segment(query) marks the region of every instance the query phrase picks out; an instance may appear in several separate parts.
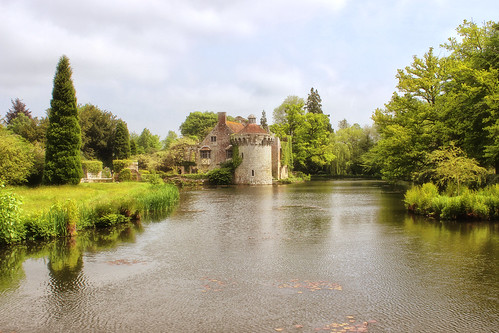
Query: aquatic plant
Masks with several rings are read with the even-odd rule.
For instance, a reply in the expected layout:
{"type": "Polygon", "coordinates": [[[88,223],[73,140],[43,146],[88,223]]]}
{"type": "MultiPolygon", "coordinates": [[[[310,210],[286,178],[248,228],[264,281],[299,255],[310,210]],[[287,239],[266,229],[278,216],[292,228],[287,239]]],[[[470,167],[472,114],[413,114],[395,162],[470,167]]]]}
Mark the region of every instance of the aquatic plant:
{"type": "Polygon", "coordinates": [[[404,201],[408,210],[414,213],[448,220],[475,219],[490,220],[499,218],[499,185],[497,184],[478,190],[472,190],[464,188],[459,195],[452,196],[439,193],[438,189],[433,183],[427,183],[421,186],[415,186],[408,190],[405,195],[404,201]]]}

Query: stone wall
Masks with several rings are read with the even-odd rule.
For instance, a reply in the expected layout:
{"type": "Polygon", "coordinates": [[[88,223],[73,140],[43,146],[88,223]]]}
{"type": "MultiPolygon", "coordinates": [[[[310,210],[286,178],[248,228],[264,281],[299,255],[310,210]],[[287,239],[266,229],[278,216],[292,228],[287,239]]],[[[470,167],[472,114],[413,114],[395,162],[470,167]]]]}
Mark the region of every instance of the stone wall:
{"type": "Polygon", "coordinates": [[[234,180],[235,184],[249,184],[253,185],[266,184],[272,184],[272,153],[271,146],[273,142],[271,135],[264,135],[250,134],[242,136],[236,134],[234,137],[234,141],[238,146],[239,152],[242,157],[242,162],[235,171],[234,180]]]}

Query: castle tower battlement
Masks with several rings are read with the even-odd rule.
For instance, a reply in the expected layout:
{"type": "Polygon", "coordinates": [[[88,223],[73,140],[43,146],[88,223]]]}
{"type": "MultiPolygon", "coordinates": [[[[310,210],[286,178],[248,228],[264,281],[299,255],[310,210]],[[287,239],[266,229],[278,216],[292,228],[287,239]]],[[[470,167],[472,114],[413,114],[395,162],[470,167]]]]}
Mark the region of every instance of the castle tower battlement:
{"type": "Polygon", "coordinates": [[[256,124],[256,117],[250,114],[248,124],[240,131],[231,136],[231,144],[238,146],[239,153],[242,161],[235,171],[234,180],[235,184],[272,184],[272,145],[274,142],[274,137],[266,130],[256,124]]]}

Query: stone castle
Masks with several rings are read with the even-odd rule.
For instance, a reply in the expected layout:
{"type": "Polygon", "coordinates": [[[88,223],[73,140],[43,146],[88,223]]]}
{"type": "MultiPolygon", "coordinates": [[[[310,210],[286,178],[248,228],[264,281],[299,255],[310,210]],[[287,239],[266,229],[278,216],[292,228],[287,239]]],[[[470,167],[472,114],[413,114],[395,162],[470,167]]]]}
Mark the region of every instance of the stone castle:
{"type": "Polygon", "coordinates": [[[218,112],[218,122],[213,129],[199,145],[196,154],[196,164],[199,171],[205,172],[218,167],[224,162],[233,158],[233,147],[237,146],[242,161],[235,171],[234,184],[272,184],[273,179],[287,178],[287,167],[281,167],[280,159],[281,155],[281,150],[279,138],[275,137],[267,130],[256,124],[256,118],[253,114],[249,116],[247,125],[227,120],[227,116],[225,112],[218,112]]]}

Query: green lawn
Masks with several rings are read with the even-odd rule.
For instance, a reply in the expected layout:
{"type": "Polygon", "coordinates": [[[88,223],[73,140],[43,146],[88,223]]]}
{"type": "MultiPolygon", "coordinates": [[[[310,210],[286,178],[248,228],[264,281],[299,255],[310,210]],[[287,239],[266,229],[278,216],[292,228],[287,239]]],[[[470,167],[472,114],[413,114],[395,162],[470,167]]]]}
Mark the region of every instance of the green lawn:
{"type": "Polygon", "coordinates": [[[22,187],[8,187],[8,190],[18,195],[22,198],[23,203],[22,207],[23,213],[27,214],[48,209],[54,204],[58,202],[64,202],[68,199],[74,199],[77,203],[90,207],[105,201],[109,201],[142,192],[147,191],[150,184],[146,183],[132,182],[124,182],[120,183],[84,183],[76,185],[50,186],[41,186],[36,188],[22,187]]]}

